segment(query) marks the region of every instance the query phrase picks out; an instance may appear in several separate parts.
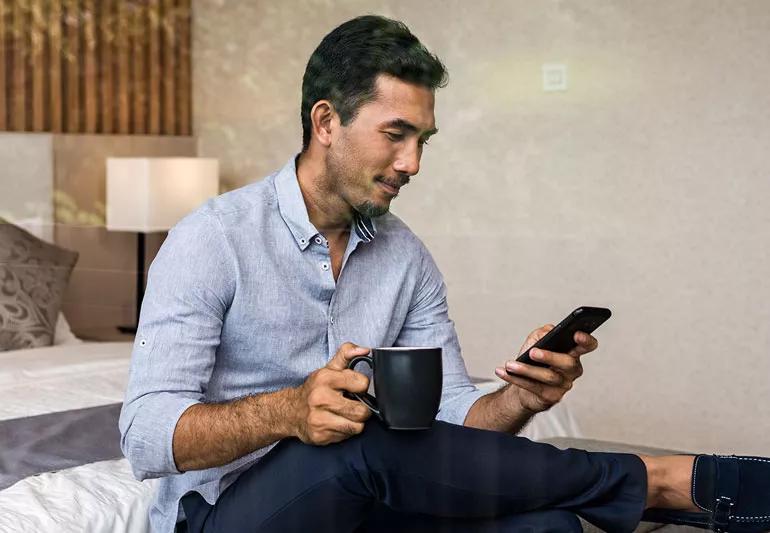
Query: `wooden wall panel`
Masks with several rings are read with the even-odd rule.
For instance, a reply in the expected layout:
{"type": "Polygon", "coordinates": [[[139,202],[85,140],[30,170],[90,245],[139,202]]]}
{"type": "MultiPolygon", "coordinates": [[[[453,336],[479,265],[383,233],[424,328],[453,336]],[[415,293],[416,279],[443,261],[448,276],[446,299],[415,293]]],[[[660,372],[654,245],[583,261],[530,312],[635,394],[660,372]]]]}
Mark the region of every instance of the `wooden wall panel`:
{"type": "Polygon", "coordinates": [[[21,131],[26,130],[26,102],[27,98],[26,75],[26,57],[28,52],[27,41],[28,36],[26,11],[18,0],[14,0],[12,12],[13,22],[13,31],[11,40],[12,50],[12,82],[10,94],[12,96],[13,110],[11,125],[13,129],[21,131]]]}
{"type": "Polygon", "coordinates": [[[51,132],[60,132],[64,130],[62,102],[63,87],[62,82],[62,12],[61,0],[50,0],[48,17],[49,57],[50,70],[49,81],[49,113],[50,117],[49,128],[51,132]]]}
{"type": "Polygon", "coordinates": [[[32,130],[38,132],[45,131],[45,66],[45,37],[46,31],[45,4],[44,0],[30,0],[31,23],[30,55],[32,71],[32,130]]]}
{"type": "Polygon", "coordinates": [[[132,104],[133,118],[133,133],[146,133],[146,124],[145,117],[147,112],[146,97],[146,90],[147,76],[145,56],[146,52],[146,37],[145,30],[147,26],[147,9],[133,8],[131,15],[131,30],[129,34],[131,39],[132,71],[132,78],[133,100],[132,104]]]}
{"type": "Polygon", "coordinates": [[[64,15],[65,26],[64,39],[64,64],[66,75],[65,101],[66,105],[64,109],[65,120],[67,125],[66,132],[82,132],[80,97],[81,84],[79,79],[80,73],[80,43],[81,31],[80,18],[81,14],[77,0],[66,0],[64,15]]]}
{"type": "MultiPolygon", "coordinates": [[[[148,59],[149,83],[148,87],[149,123],[148,133],[157,135],[160,131],[161,116],[160,95],[161,64],[160,41],[161,21],[162,19],[161,12],[160,0],[149,0],[148,5],[148,13],[149,17],[148,26],[148,59]]],[[[190,88],[188,83],[188,93],[190,88]]]]}
{"type": "Polygon", "coordinates": [[[102,133],[190,135],[192,131],[190,46],[191,0],[0,0],[0,131],[47,131],[69,133],[102,133]]]}
{"type": "Polygon", "coordinates": [[[164,19],[162,26],[162,39],[163,55],[162,59],[163,71],[162,79],[163,91],[163,119],[162,123],[164,132],[173,134],[175,130],[175,93],[174,89],[175,85],[176,62],[175,58],[177,45],[175,24],[176,12],[174,8],[174,0],[163,0],[163,10],[167,15],[164,19]]]}
{"type": "Polygon", "coordinates": [[[0,130],[8,130],[6,106],[7,104],[6,95],[6,59],[7,55],[6,40],[7,14],[7,4],[6,0],[0,0],[0,130]]]}
{"type": "Polygon", "coordinates": [[[191,24],[191,9],[190,0],[178,0],[176,28],[178,33],[177,49],[178,53],[178,80],[176,97],[180,132],[191,132],[191,70],[190,66],[191,36],[190,32],[191,24]]]}
{"type": "Polygon", "coordinates": [[[129,133],[130,129],[130,98],[129,94],[130,88],[129,70],[130,44],[128,32],[127,30],[130,22],[130,15],[128,2],[118,0],[116,24],[118,30],[115,37],[117,60],[117,80],[118,92],[117,96],[118,108],[118,121],[117,132],[124,134],[129,133]]]}
{"type": "Polygon", "coordinates": [[[98,97],[97,84],[98,86],[96,59],[97,43],[97,36],[95,24],[95,0],[82,0],[83,16],[83,51],[82,55],[84,68],[82,81],[83,87],[84,121],[84,133],[95,133],[97,126],[97,111],[98,97]]]}
{"type": "Polygon", "coordinates": [[[115,132],[114,111],[115,107],[114,88],[114,57],[115,9],[114,0],[100,0],[97,26],[99,30],[98,48],[100,57],[99,62],[100,66],[98,76],[99,76],[100,116],[98,131],[107,134],[115,132]]]}

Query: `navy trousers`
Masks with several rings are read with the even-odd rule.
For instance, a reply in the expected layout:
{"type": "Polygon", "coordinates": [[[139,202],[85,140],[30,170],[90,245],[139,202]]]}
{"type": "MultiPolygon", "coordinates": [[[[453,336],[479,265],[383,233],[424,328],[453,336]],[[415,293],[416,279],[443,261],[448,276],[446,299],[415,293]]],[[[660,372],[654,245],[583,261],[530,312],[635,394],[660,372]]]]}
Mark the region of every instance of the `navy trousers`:
{"type": "Polygon", "coordinates": [[[194,491],[182,498],[189,533],[261,532],[377,533],[387,531],[474,531],[488,532],[530,531],[581,531],[576,514],[609,532],[633,531],[640,521],[646,500],[647,482],[645,464],[635,455],[566,450],[501,433],[436,422],[430,430],[410,432],[386,430],[378,420],[368,421],[362,434],[330,446],[310,446],[292,438],[282,441],[223,492],[213,507],[194,491]]]}

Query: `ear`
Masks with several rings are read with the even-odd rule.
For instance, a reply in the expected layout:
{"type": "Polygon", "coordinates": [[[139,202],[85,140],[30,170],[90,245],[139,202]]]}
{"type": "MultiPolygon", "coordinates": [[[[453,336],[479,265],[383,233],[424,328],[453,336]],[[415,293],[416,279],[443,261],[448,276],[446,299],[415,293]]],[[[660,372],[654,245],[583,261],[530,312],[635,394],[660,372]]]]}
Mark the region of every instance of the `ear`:
{"type": "Polygon", "coordinates": [[[328,100],[320,100],[315,103],[310,112],[310,116],[312,127],[312,134],[321,145],[325,147],[330,146],[332,138],[332,127],[336,119],[338,123],[338,118],[333,106],[328,100]]]}

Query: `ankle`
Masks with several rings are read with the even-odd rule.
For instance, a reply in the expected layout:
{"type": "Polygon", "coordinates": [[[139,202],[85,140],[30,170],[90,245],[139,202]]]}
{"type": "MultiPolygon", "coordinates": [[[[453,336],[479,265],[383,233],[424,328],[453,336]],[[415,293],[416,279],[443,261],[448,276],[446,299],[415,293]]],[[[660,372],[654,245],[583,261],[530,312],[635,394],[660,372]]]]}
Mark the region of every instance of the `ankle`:
{"type": "Polygon", "coordinates": [[[655,457],[643,455],[638,455],[645,465],[647,473],[647,498],[645,508],[659,508],[662,497],[663,485],[662,481],[665,476],[663,466],[659,460],[655,457]]]}
{"type": "Polygon", "coordinates": [[[697,507],[692,500],[691,491],[692,475],[694,456],[683,455],[658,457],[640,456],[647,468],[648,476],[648,493],[647,508],[661,508],[698,511],[697,507]]]}

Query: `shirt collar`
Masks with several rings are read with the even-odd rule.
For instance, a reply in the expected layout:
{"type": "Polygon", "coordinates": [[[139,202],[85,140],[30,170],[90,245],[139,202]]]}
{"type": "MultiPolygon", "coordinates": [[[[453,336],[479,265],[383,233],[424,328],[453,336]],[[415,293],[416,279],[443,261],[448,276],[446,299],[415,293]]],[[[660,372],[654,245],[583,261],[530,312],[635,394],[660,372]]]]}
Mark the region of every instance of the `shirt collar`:
{"type": "MultiPolygon", "coordinates": [[[[309,246],[312,238],[318,234],[318,230],[310,221],[296,174],[296,156],[293,156],[278,173],[275,179],[275,184],[280,214],[292,233],[299,247],[304,250],[309,246]]],[[[354,215],[351,225],[351,229],[360,241],[369,243],[377,233],[376,225],[373,219],[354,211],[354,215]]]]}

